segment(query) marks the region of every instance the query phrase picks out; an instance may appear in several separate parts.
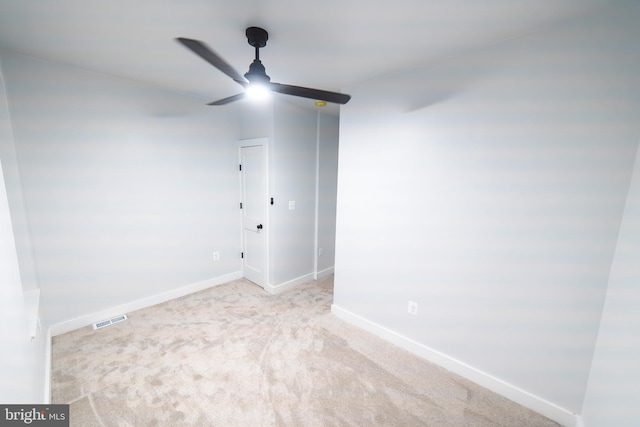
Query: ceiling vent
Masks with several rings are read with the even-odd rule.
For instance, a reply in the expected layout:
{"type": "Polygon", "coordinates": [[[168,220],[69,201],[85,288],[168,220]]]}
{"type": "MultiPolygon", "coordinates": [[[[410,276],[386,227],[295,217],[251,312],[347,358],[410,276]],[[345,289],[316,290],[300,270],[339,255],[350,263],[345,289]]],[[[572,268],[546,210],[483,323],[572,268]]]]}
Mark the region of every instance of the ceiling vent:
{"type": "Polygon", "coordinates": [[[94,330],[103,328],[104,327],[117,323],[121,322],[127,319],[127,316],[123,314],[115,317],[97,322],[93,324],[93,328],[94,330]]]}

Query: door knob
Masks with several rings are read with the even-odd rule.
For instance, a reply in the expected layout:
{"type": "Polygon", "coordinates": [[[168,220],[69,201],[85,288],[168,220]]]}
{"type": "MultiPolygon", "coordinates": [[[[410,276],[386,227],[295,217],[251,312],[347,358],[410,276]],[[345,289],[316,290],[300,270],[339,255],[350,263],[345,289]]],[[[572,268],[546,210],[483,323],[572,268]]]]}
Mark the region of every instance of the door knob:
{"type": "Polygon", "coordinates": [[[258,231],[259,230],[263,229],[263,225],[262,224],[258,224],[257,227],[258,231]]]}

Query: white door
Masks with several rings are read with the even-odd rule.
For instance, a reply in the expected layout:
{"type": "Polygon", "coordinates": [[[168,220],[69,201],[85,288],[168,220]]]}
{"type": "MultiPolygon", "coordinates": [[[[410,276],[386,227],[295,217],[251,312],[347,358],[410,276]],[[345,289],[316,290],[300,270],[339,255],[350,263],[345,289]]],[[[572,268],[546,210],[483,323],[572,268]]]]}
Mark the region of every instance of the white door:
{"type": "Polygon", "coordinates": [[[242,222],[242,249],[243,253],[242,264],[243,276],[249,280],[263,287],[266,285],[267,271],[267,222],[268,194],[266,148],[262,138],[257,140],[240,141],[241,208],[242,222]]]}

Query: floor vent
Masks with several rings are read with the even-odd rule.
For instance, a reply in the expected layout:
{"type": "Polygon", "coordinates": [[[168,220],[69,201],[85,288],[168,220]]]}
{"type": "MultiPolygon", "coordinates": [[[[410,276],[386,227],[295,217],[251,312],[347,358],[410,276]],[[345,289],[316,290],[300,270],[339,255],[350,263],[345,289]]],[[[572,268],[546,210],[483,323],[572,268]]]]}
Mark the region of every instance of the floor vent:
{"type": "Polygon", "coordinates": [[[113,318],[100,321],[93,324],[93,330],[98,329],[117,323],[121,322],[127,319],[127,315],[118,315],[120,316],[113,317],[113,318]]]}

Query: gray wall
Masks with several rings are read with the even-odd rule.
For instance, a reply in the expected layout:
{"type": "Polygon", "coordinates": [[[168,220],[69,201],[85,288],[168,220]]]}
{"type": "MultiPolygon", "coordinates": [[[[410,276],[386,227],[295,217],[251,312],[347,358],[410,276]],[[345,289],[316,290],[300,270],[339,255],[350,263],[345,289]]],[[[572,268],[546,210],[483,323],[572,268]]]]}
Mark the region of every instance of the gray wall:
{"type": "MultiPolygon", "coordinates": [[[[17,403],[44,403],[44,334],[38,330],[34,340],[29,339],[31,333],[27,327],[28,322],[20,266],[18,260],[17,241],[14,237],[14,225],[11,220],[17,214],[24,215],[23,209],[10,210],[9,189],[16,190],[16,185],[19,181],[16,176],[15,157],[6,155],[11,153],[9,147],[13,145],[13,139],[7,106],[3,74],[0,67],[0,144],[2,148],[0,155],[0,342],[2,342],[2,356],[0,360],[0,401],[6,404],[17,403]],[[5,164],[12,166],[5,169],[5,164]]],[[[13,202],[22,200],[14,194],[13,202]]]]}
{"type": "MultiPolygon", "coordinates": [[[[16,246],[20,268],[20,272],[23,290],[33,290],[39,288],[38,283],[30,231],[24,203],[20,173],[13,136],[13,132],[5,90],[4,79],[2,79],[2,92],[0,102],[0,119],[2,123],[2,135],[0,139],[0,157],[3,163],[4,177],[11,213],[16,246]]],[[[0,67],[0,78],[2,73],[0,67]]]]}
{"type": "Polygon", "coordinates": [[[337,179],[339,139],[339,118],[331,115],[322,114],[318,115],[318,159],[318,224],[317,247],[322,250],[322,254],[317,254],[317,269],[319,274],[326,274],[333,271],[335,260],[335,243],[336,209],[337,179]]]}
{"type": "Polygon", "coordinates": [[[214,111],[197,100],[136,83],[64,65],[3,53],[2,58],[25,205],[30,228],[42,297],[42,318],[46,326],[231,273],[239,271],[239,218],[237,214],[237,186],[228,184],[237,180],[237,113],[231,108],[214,111]],[[221,261],[212,261],[212,251],[221,252],[221,261]]]}
{"type": "Polygon", "coordinates": [[[581,412],[618,234],[640,136],[640,60],[639,7],[632,5],[478,51],[379,77],[344,89],[354,97],[341,114],[335,277],[335,306],[358,318],[431,349],[504,384],[564,409],[568,414],[581,412]],[[419,303],[418,316],[406,313],[409,299],[419,303]]]}
{"type": "Polygon", "coordinates": [[[270,176],[273,187],[273,195],[275,202],[270,211],[271,229],[270,241],[271,245],[271,274],[273,278],[272,285],[279,285],[313,273],[314,261],[315,214],[316,206],[316,170],[317,112],[298,108],[286,102],[279,102],[275,104],[274,125],[274,135],[271,153],[270,176]],[[289,201],[295,201],[295,210],[289,210],[289,201]]]}
{"type": "Polygon", "coordinates": [[[636,160],[634,172],[619,233],[618,242],[612,266],[602,318],[583,410],[583,423],[585,427],[598,427],[602,426],[631,427],[640,425],[640,362],[640,288],[639,284],[640,272],[640,148],[636,160]]]}

